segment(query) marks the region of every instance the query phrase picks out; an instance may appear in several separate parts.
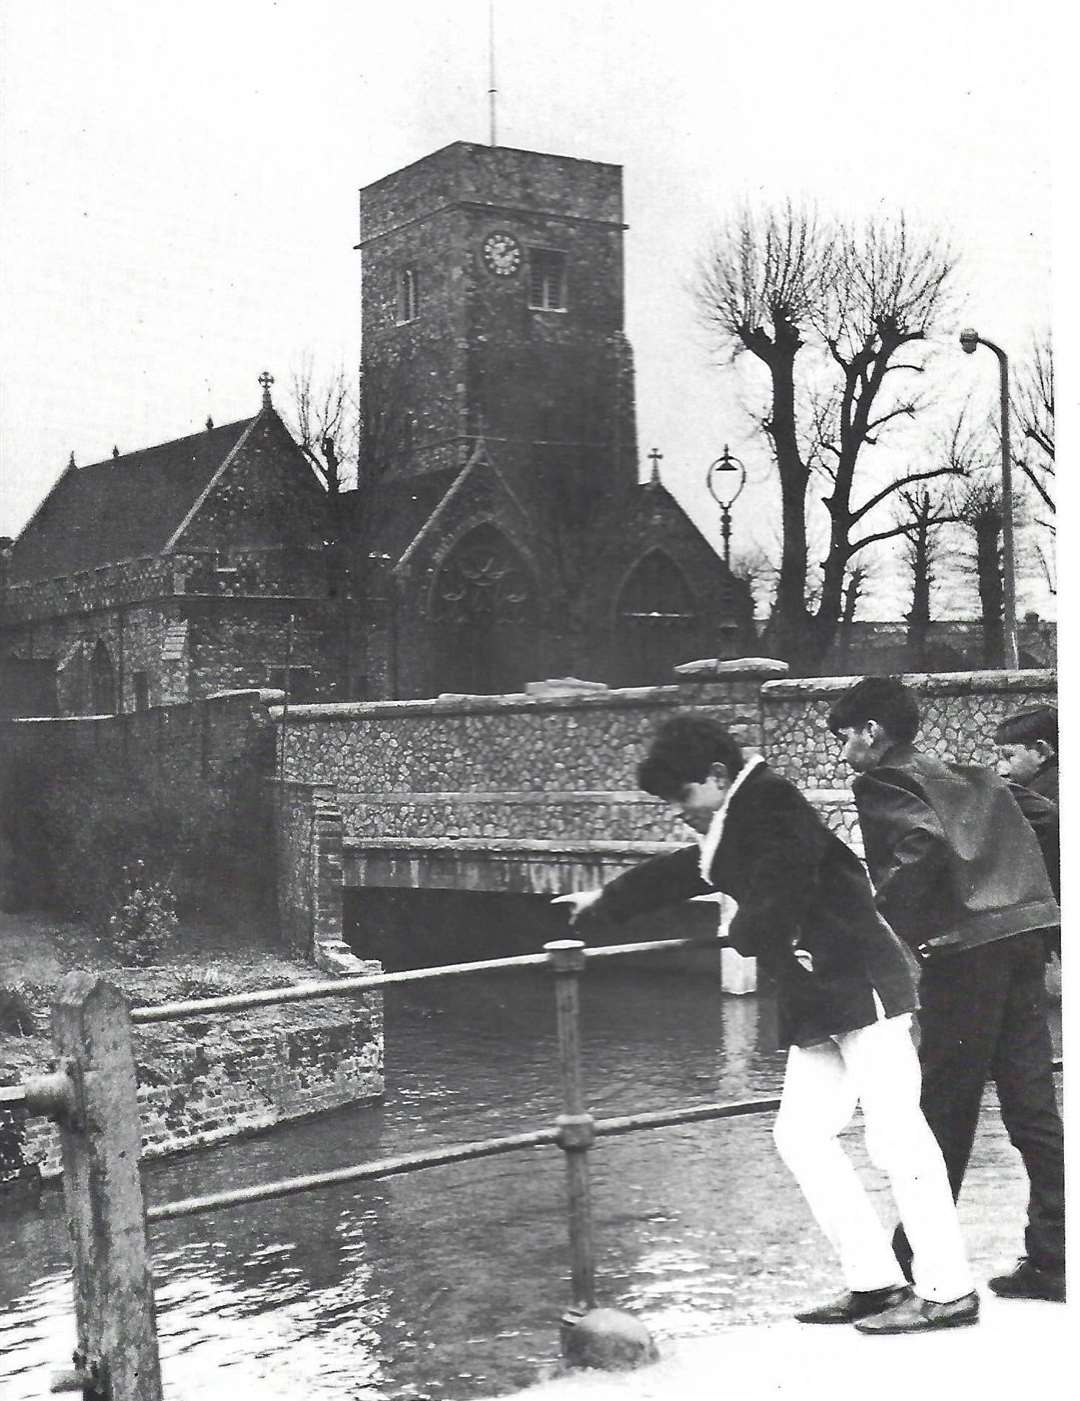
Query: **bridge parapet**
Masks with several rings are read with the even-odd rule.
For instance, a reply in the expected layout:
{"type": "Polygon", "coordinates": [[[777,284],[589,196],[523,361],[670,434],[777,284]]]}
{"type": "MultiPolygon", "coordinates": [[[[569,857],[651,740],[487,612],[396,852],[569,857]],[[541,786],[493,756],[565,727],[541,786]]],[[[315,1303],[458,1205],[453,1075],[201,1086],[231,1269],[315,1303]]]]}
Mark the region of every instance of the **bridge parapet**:
{"type": "MultiPolygon", "coordinates": [[[[405,886],[550,894],[603,880],[643,858],[685,840],[685,831],[664,806],[636,789],[636,765],[659,721],[676,709],[713,714],[806,791],[833,830],[861,849],[848,779],[825,721],[830,705],[853,678],[774,679],[784,666],[767,659],[700,663],[682,667],[678,685],[541,695],[447,696],[425,700],[271,708],[279,724],[278,774],[295,810],[281,819],[293,834],[281,890],[290,927],[332,939],[340,905],[331,887],[405,886]]],[[[924,696],[924,744],[945,757],[986,762],[993,758],[993,726],[1007,711],[1057,698],[1054,671],[955,673],[909,678],[924,696]]]]}

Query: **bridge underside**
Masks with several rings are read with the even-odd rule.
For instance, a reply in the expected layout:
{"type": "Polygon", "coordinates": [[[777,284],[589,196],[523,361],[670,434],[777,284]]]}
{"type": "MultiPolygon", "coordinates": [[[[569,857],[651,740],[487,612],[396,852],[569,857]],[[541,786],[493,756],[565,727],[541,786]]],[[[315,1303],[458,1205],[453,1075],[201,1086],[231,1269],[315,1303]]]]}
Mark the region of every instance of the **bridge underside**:
{"type": "Polygon", "coordinates": [[[342,843],[342,883],[344,888],[433,888],[480,892],[487,891],[551,896],[605,882],[645,858],[671,849],[671,845],[657,842],[591,842],[573,846],[553,841],[519,841],[508,839],[415,839],[408,841],[367,838],[363,843],[342,843]]]}

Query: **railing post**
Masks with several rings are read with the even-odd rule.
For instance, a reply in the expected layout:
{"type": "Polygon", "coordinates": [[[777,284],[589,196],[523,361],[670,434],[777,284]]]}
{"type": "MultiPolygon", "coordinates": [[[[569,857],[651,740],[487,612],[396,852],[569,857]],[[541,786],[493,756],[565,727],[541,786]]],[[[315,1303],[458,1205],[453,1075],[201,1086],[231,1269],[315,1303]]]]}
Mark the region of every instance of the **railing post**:
{"type": "Polygon", "coordinates": [[[558,1116],[559,1145],[565,1152],[568,1189],[569,1232],[571,1260],[571,1287],[574,1306],[579,1309],[594,1308],[594,1254],[588,1160],[587,1155],[595,1140],[594,1118],[585,1111],[581,1062],[579,978],[585,967],[584,942],[572,940],[548,942],[545,946],[555,978],[556,1021],[563,1094],[564,1113],[558,1116]]]}
{"type": "Polygon", "coordinates": [[[141,1144],[136,1078],[128,1013],[121,991],[104,979],[86,972],[71,972],[64,977],[53,1010],[53,1038],[62,1071],[70,1078],[70,1091],[56,1111],[60,1129],[65,1203],[72,1249],[78,1345],[75,1355],[76,1371],[85,1396],[99,1396],[111,1401],[161,1401],[161,1379],[139,1160],[141,1144]]]}
{"type": "Polygon", "coordinates": [[[565,1153],[567,1173],[572,1306],[562,1317],[561,1340],[564,1356],[571,1365],[612,1369],[628,1369],[643,1366],[657,1359],[657,1348],[646,1328],[634,1316],[614,1308],[596,1308],[593,1227],[587,1154],[596,1138],[594,1117],[585,1110],[581,1058],[579,979],[586,966],[585,944],[579,940],[553,941],[543,945],[555,978],[557,1032],[565,1112],[557,1117],[558,1143],[565,1153]]]}

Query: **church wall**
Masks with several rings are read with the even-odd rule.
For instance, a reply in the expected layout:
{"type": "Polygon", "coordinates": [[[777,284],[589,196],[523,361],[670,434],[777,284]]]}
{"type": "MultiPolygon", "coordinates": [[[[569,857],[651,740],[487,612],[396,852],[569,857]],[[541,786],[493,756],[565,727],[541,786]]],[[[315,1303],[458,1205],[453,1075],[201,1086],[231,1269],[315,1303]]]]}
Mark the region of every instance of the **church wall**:
{"type": "Polygon", "coordinates": [[[280,548],[318,547],[327,533],[327,498],[310,468],[276,414],[264,412],[254,422],[176,542],[179,550],[222,549],[241,550],[257,546],[280,548]]]}
{"type": "Polygon", "coordinates": [[[134,672],[146,671],[151,705],[179,704],[223,689],[270,685],[272,668],[283,666],[288,615],[296,615],[294,665],[310,667],[320,695],[335,697],[344,666],[338,604],[330,597],[327,555],[323,549],[304,546],[230,549],[223,521],[217,548],[203,547],[168,556],[129,561],[62,578],[9,588],[0,639],[4,653],[21,658],[53,658],[58,666],[57,695],[61,714],[91,713],[86,666],[99,639],[109,648],[122,710],[135,709],[134,672]]]}
{"type": "Polygon", "coordinates": [[[311,687],[309,693],[330,701],[338,695],[341,672],[340,622],[336,605],[321,601],[311,604],[289,599],[247,599],[201,605],[190,600],[187,607],[193,695],[199,696],[230,689],[282,687],[287,658],[295,688],[311,687]]]}

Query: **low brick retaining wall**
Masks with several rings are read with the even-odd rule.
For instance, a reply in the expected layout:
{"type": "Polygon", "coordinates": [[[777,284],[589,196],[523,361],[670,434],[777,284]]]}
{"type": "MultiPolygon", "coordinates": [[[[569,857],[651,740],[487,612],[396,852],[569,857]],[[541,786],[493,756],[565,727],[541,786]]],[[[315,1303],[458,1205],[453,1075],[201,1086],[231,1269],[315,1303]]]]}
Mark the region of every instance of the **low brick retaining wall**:
{"type": "MultiPolygon", "coordinates": [[[[160,1157],[267,1130],[276,1125],[349,1104],[375,1101],[384,1094],[382,992],[375,991],[345,998],[288,1004],[133,1028],[144,1158],[160,1157]]],[[[24,1110],[0,1109],[0,1191],[21,1181],[47,1180],[60,1176],[59,1134],[51,1120],[27,1116],[24,1110]]],[[[380,973],[382,965],[331,953],[331,971],[357,976],[380,973]]]]}

